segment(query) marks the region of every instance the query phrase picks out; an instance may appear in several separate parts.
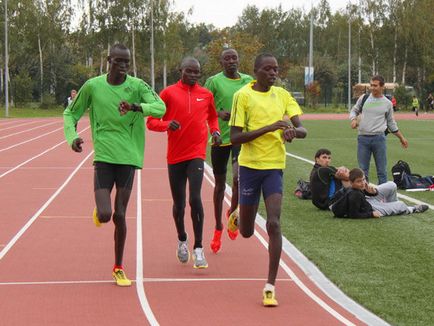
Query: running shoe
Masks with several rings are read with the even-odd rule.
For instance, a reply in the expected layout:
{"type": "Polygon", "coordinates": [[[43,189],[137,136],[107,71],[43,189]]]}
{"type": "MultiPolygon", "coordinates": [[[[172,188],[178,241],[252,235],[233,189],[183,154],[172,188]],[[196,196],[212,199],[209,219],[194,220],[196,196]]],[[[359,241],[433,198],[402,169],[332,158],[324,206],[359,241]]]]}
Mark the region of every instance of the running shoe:
{"type": "Polygon", "coordinates": [[[214,231],[214,235],[212,240],[210,244],[211,250],[215,253],[217,253],[221,248],[221,240],[222,230],[219,230],[215,229],[214,231]]]}
{"type": "Polygon", "coordinates": [[[96,227],[101,227],[102,225],[100,221],[99,220],[97,213],[97,208],[95,207],[93,211],[93,221],[96,227]]]}
{"type": "Polygon", "coordinates": [[[119,268],[115,268],[112,274],[115,281],[118,286],[126,287],[127,286],[131,286],[131,280],[129,280],[125,274],[124,270],[119,268]]]}
{"type": "Polygon", "coordinates": [[[190,258],[190,253],[188,247],[188,242],[187,240],[183,241],[179,241],[178,239],[177,257],[180,262],[184,264],[188,262],[190,258]]]}
{"type": "Polygon", "coordinates": [[[238,227],[238,220],[239,216],[238,211],[236,208],[230,215],[230,210],[229,210],[226,212],[226,216],[228,220],[227,224],[227,228],[228,234],[231,240],[235,240],[237,237],[239,232],[238,227]]]}
{"type": "Polygon", "coordinates": [[[263,303],[264,307],[274,307],[278,306],[278,303],[275,297],[275,291],[267,290],[264,289],[263,292],[263,303]]]}
{"type": "Polygon", "coordinates": [[[415,205],[414,208],[414,213],[422,213],[429,209],[428,205],[422,204],[418,204],[420,205],[415,205]]]}
{"type": "Polygon", "coordinates": [[[208,267],[208,264],[205,258],[204,251],[203,253],[203,248],[197,248],[193,250],[193,254],[194,266],[192,266],[196,269],[204,269],[208,267]]]}

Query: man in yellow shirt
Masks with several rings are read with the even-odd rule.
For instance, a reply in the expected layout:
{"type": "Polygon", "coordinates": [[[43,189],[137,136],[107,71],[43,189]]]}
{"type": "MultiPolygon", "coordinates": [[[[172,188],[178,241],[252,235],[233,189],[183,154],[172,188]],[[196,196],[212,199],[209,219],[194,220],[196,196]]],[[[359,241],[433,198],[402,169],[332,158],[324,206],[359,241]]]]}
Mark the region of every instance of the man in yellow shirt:
{"type": "Polygon", "coordinates": [[[295,138],[304,138],[308,132],[301,124],[299,116],[303,113],[294,98],[284,88],[272,86],[278,77],[278,66],[276,58],[270,54],[261,54],[255,59],[254,70],[256,79],[239,90],[234,96],[231,118],[229,125],[231,126],[231,141],[234,145],[241,144],[241,150],[239,156],[239,223],[231,223],[228,227],[238,224],[241,235],[246,238],[251,237],[254,233],[255,219],[262,190],[267,213],[267,232],[269,236],[269,266],[267,282],[263,291],[263,306],[277,306],[274,286],[279,265],[282,243],[280,224],[280,220],[282,197],[283,173],[286,158],[285,141],[291,142],[295,138]]]}

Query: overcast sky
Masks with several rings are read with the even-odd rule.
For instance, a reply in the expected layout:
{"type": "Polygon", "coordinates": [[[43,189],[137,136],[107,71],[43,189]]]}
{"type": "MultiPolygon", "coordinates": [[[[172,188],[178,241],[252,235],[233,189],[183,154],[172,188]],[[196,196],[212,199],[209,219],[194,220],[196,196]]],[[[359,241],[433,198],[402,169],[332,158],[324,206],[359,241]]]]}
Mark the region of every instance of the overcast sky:
{"type": "MultiPolygon", "coordinates": [[[[221,28],[234,25],[241,14],[243,9],[248,5],[256,5],[259,9],[270,8],[274,8],[282,3],[282,8],[285,10],[296,8],[305,9],[307,12],[311,6],[311,2],[314,6],[319,0],[308,1],[310,0],[251,0],[175,0],[175,8],[180,11],[187,13],[189,8],[193,8],[193,14],[187,19],[192,23],[198,23],[203,22],[207,24],[212,24],[217,27],[221,28]]],[[[350,0],[328,0],[332,11],[344,9],[350,0]]]]}

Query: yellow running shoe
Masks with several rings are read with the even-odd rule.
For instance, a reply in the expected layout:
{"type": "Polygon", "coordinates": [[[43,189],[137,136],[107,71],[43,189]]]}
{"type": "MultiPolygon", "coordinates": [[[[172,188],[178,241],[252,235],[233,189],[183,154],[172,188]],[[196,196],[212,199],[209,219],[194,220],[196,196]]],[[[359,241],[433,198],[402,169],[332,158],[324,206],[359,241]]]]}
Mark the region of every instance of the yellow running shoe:
{"type": "Polygon", "coordinates": [[[93,211],[93,221],[96,227],[100,227],[102,226],[101,221],[100,223],[97,213],[97,211],[96,206],[93,211]]]}
{"type": "Polygon", "coordinates": [[[238,229],[238,220],[239,216],[237,208],[235,211],[234,211],[230,214],[229,215],[230,211],[229,209],[226,214],[228,220],[227,223],[227,228],[228,234],[231,240],[235,240],[237,237],[239,232],[238,229]]]}
{"type": "Polygon", "coordinates": [[[112,274],[115,281],[118,286],[126,287],[127,286],[131,286],[131,280],[130,280],[127,278],[123,269],[115,268],[112,274]]]}
{"type": "Polygon", "coordinates": [[[275,292],[270,290],[264,290],[263,293],[263,303],[264,307],[274,307],[278,306],[278,303],[276,299],[275,298],[275,292]]]}

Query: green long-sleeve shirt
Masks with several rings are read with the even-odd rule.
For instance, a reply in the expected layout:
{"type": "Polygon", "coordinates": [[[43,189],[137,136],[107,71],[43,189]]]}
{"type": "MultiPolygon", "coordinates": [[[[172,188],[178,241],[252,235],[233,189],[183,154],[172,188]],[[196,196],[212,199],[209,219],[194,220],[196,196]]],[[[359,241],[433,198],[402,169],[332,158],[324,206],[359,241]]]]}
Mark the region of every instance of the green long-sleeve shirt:
{"type": "Polygon", "coordinates": [[[125,81],[119,85],[112,85],[107,82],[107,75],[102,75],[88,80],[82,87],[73,102],[64,110],[64,131],[67,142],[70,146],[75,138],[79,137],[75,129],[76,124],[88,108],[95,154],[94,161],[118,164],[134,165],[140,169],[143,165],[145,134],[144,117],[151,116],[159,118],[165,114],[165,104],[151,88],[142,80],[128,75],[125,81]],[[131,103],[140,103],[143,112],[129,112],[121,117],[119,110],[119,104],[122,100],[131,103]]]}

